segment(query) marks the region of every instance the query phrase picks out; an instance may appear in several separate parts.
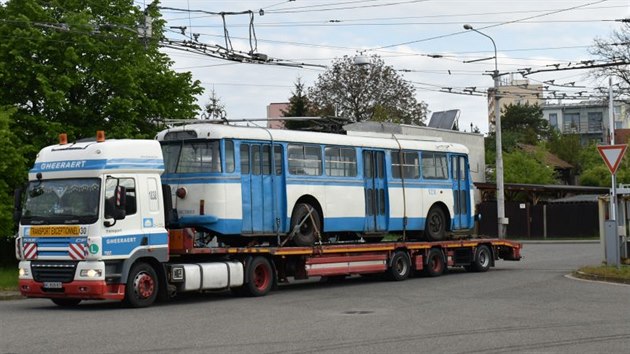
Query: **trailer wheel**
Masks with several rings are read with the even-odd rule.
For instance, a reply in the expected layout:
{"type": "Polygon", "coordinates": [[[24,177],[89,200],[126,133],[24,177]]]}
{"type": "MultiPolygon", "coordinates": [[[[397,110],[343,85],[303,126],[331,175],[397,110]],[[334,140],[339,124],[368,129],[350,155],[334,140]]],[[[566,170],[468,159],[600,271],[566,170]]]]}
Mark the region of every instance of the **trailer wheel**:
{"type": "Polygon", "coordinates": [[[438,249],[435,248],[430,250],[427,256],[427,261],[426,265],[424,269],[424,275],[431,277],[436,277],[442,275],[445,269],[445,263],[443,253],[438,249]]]}
{"type": "Polygon", "coordinates": [[[489,270],[491,263],[492,257],[492,253],[487,245],[481,245],[476,248],[474,259],[469,269],[476,272],[485,272],[489,270]]]}
{"type": "Polygon", "coordinates": [[[137,308],[151,306],[155,301],[158,294],[158,282],[155,270],[147,263],[139,262],[132,267],[128,277],[125,292],[125,299],[124,301],[127,306],[137,308]]]}
{"type": "Polygon", "coordinates": [[[299,225],[308,214],[310,209],[312,209],[311,217],[308,217],[294,235],[292,242],[297,246],[312,246],[316,240],[316,232],[321,232],[321,225],[320,216],[316,208],[306,203],[301,203],[296,205],[291,218],[291,231],[293,231],[296,226],[299,225]]]}
{"type": "Polygon", "coordinates": [[[237,292],[254,297],[263,296],[269,293],[274,283],[274,274],[273,269],[269,261],[265,257],[259,256],[253,258],[247,266],[247,283],[237,292]]]}
{"type": "Polygon", "coordinates": [[[51,301],[56,305],[62,307],[72,307],[76,306],[82,301],[81,299],[65,298],[52,298],[51,301]]]}
{"type": "Polygon", "coordinates": [[[441,208],[437,206],[432,206],[427,215],[425,226],[425,237],[430,241],[440,241],[445,239],[446,233],[446,218],[444,212],[441,208]]]}
{"type": "Polygon", "coordinates": [[[411,272],[411,262],[407,253],[399,250],[393,253],[392,257],[390,262],[391,264],[387,272],[387,278],[394,281],[400,281],[404,280],[408,278],[411,272]]]}

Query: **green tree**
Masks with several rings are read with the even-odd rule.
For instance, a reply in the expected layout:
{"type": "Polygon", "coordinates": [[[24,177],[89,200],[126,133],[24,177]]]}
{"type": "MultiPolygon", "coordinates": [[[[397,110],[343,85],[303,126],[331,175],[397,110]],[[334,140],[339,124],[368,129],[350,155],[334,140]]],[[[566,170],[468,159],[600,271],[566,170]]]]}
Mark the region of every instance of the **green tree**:
{"type": "Polygon", "coordinates": [[[575,166],[580,170],[581,166],[580,155],[583,148],[581,144],[579,134],[565,134],[553,133],[547,143],[547,146],[550,152],[551,152],[563,160],[575,166]]]}
{"type": "Polygon", "coordinates": [[[520,150],[515,150],[509,153],[504,153],[504,179],[506,183],[546,184],[554,184],[556,180],[554,168],[544,165],[544,151],[542,148],[532,155],[520,150]]]}
{"type": "Polygon", "coordinates": [[[428,112],[426,103],[417,101],[415,97],[415,89],[412,84],[402,78],[392,67],[385,65],[384,61],[377,55],[372,55],[369,59],[369,64],[363,65],[355,65],[354,58],[347,56],[334,60],[330,68],[323,73],[319,75],[314,87],[309,89],[308,97],[317,109],[335,109],[339,116],[348,118],[356,122],[368,120],[375,120],[409,124],[422,125],[428,112]]]}
{"type": "MultiPolygon", "coordinates": [[[[295,83],[295,87],[291,97],[289,99],[289,106],[286,111],[282,110],[283,117],[307,117],[316,115],[313,110],[312,105],[306,93],[305,86],[301,79],[299,76],[295,83]]],[[[313,122],[302,120],[287,120],[285,123],[285,128],[293,130],[301,130],[309,128],[313,126],[313,122]]]]}
{"type": "Polygon", "coordinates": [[[23,154],[23,147],[16,143],[17,138],[10,128],[11,116],[17,110],[13,108],[0,107],[0,156],[3,156],[0,160],[0,238],[13,235],[15,230],[12,217],[13,213],[13,191],[17,187],[25,180],[27,171],[26,160],[23,154]]]}
{"type": "Polygon", "coordinates": [[[516,143],[523,143],[531,145],[536,145],[539,141],[549,139],[552,133],[552,131],[548,123],[543,117],[542,108],[538,105],[531,105],[527,103],[525,104],[510,104],[502,109],[502,115],[501,119],[502,133],[515,140],[516,143]]]}
{"type": "Polygon", "coordinates": [[[221,101],[220,97],[217,96],[215,91],[216,90],[212,89],[210,94],[209,101],[204,107],[203,117],[206,119],[215,120],[226,120],[227,117],[227,113],[225,109],[225,105],[221,101]]]}
{"type": "Polygon", "coordinates": [[[28,154],[31,159],[38,149],[55,141],[58,133],[67,132],[70,139],[95,136],[95,130],[105,130],[108,136],[121,137],[152,137],[159,128],[158,123],[163,119],[191,118],[199,108],[194,97],[203,91],[198,81],[193,81],[190,73],[176,73],[171,69],[172,61],[159,50],[159,41],[163,36],[164,25],[156,6],[149,6],[146,10],[148,17],[130,1],[70,0],[66,1],[10,0],[0,6],[0,81],[4,83],[0,89],[0,105],[9,105],[17,108],[11,125],[21,142],[33,144],[28,154]],[[145,31],[147,35],[139,36],[138,29],[145,31]],[[144,25],[151,22],[151,31],[144,25]]]}

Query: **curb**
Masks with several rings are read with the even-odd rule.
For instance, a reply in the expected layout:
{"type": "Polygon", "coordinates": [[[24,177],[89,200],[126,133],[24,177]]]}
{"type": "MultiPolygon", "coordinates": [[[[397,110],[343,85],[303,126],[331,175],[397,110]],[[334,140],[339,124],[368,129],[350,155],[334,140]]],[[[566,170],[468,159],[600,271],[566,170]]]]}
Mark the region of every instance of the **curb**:
{"type": "Polygon", "coordinates": [[[580,279],[600,282],[620,284],[623,285],[630,285],[630,280],[620,278],[603,276],[592,274],[587,273],[579,271],[572,273],[571,275],[576,278],[580,279]]]}
{"type": "Polygon", "coordinates": [[[19,291],[0,291],[0,301],[7,300],[12,300],[25,299],[25,297],[21,295],[19,291]]]}

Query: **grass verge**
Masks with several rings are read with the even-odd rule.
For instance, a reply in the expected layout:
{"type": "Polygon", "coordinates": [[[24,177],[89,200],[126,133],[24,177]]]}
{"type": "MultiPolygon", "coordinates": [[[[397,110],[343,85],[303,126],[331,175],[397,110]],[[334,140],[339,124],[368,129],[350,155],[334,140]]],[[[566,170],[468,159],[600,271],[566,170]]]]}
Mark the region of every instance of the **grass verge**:
{"type": "Polygon", "coordinates": [[[620,265],[619,268],[612,266],[601,265],[603,266],[589,266],[583,267],[578,270],[574,274],[575,276],[580,278],[592,280],[597,280],[621,283],[630,284],[630,265],[620,265]]]}
{"type": "Polygon", "coordinates": [[[18,278],[17,267],[12,267],[4,266],[0,268],[0,290],[13,290],[17,291],[18,287],[18,278]]]}

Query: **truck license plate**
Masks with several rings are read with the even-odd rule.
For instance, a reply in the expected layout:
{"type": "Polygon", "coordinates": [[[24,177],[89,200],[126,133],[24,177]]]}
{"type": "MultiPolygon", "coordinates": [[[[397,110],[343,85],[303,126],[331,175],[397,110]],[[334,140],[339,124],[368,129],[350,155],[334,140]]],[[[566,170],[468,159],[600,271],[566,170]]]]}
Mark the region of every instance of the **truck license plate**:
{"type": "Polygon", "coordinates": [[[60,282],[44,282],[43,285],[44,288],[51,289],[58,289],[62,288],[62,283],[60,282]]]}

